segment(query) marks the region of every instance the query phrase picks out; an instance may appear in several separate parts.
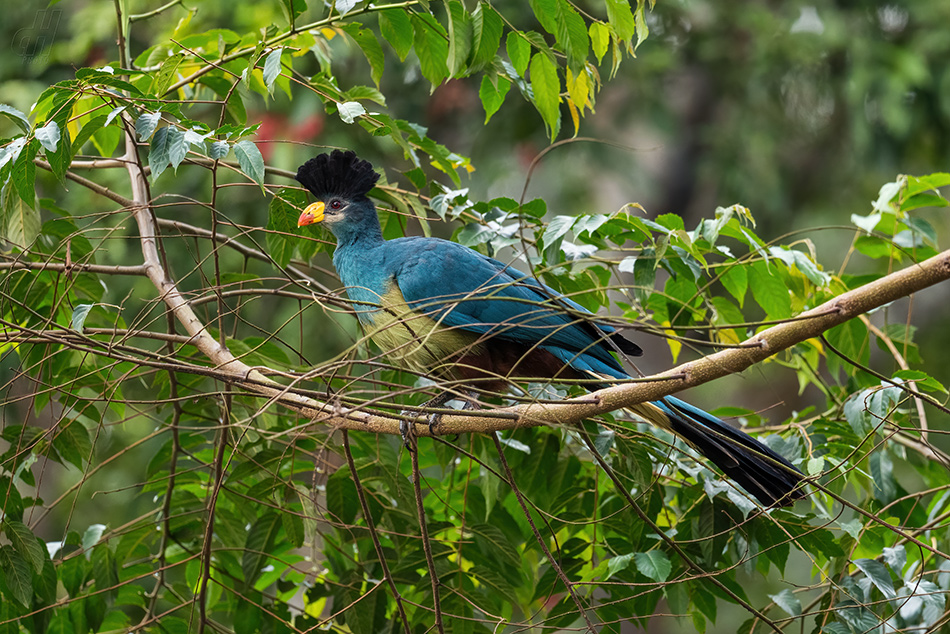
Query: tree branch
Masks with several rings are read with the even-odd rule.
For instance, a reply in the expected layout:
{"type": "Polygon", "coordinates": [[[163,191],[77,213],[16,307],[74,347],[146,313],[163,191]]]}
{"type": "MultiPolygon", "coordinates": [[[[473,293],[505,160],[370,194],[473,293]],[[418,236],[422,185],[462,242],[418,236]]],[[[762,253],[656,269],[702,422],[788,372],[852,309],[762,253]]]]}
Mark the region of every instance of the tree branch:
{"type": "MultiPolygon", "coordinates": [[[[557,425],[571,425],[588,418],[666,396],[746,369],[781,351],[814,337],[834,327],[879,307],[933,285],[950,279],[950,249],[920,263],[888,275],[857,289],[845,293],[816,308],[801,314],[793,321],[770,327],[742,343],[742,347],[726,349],[698,360],[689,362],[643,380],[608,387],[584,396],[555,403],[535,403],[501,409],[484,411],[484,415],[447,415],[442,418],[438,430],[445,435],[472,432],[484,432],[550,424],[557,425]]],[[[328,408],[317,421],[333,426],[383,433],[398,433],[398,419],[351,410],[328,408]]],[[[427,423],[418,422],[414,424],[416,436],[430,435],[427,423]]]]}

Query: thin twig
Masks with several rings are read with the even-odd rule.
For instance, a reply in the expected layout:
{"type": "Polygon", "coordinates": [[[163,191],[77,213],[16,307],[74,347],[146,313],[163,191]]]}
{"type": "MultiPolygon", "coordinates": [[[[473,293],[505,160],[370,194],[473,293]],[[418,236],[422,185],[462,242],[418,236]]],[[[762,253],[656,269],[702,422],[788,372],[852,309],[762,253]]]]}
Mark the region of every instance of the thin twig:
{"type": "Polygon", "coordinates": [[[380,542],[379,537],[356,467],[350,447],[348,434],[348,430],[342,430],[342,446],[354,483],[365,521],[386,581],[389,586],[397,605],[398,611],[406,634],[411,632],[408,619],[403,603],[403,599],[396,585],[391,573],[380,542]]]}
{"type": "Polygon", "coordinates": [[[576,593],[573,585],[551,552],[537,528],[529,511],[504,454],[503,447],[496,433],[492,433],[492,437],[502,466],[506,476],[506,482],[515,495],[536,540],[558,577],[564,585],[585,623],[589,632],[596,634],[596,631],[588,615],[587,610],[576,593]]]}
{"type": "Polygon", "coordinates": [[[420,528],[420,535],[423,542],[423,548],[429,573],[433,598],[433,606],[435,617],[435,625],[439,634],[444,634],[443,617],[441,607],[439,587],[440,583],[433,558],[430,539],[429,537],[421,487],[421,473],[419,468],[418,457],[419,450],[416,436],[411,438],[412,447],[410,451],[411,457],[413,482],[417,512],[420,528]]]}

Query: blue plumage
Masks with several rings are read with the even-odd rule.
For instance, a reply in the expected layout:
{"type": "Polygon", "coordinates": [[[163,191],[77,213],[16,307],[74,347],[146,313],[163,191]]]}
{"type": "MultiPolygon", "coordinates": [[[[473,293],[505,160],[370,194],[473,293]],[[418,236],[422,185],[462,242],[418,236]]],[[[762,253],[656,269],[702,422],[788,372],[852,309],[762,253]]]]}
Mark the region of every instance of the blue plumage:
{"type": "MultiPolygon", "coordinates": [[[[311,160],[298,170],[297,179],[319,199],[301,214],[299,226],[322,222],[338,240],[333,262],[355,306],[361,323],[382,349],[398,362],[418,370],[466,381],[483,390],[502,390],[512,381],[534,378],[557,380],[595,379],[603,383],[630,378],[615,353],[638,356],[642,351],[584,308],[531,277],[503,263],[452,242],[434,238],[410,237],[384,241],[375,208],[366,196],[378,177],[368,162],[357,159],[354,153],[336,151],[311,160]]],[[[639,416],[675,433],[706,456],[764,504],[784,504],[803,496],[799,486],[803,477],[786,459],[715,417],[674,397],[630,408],[639,416]]]]}

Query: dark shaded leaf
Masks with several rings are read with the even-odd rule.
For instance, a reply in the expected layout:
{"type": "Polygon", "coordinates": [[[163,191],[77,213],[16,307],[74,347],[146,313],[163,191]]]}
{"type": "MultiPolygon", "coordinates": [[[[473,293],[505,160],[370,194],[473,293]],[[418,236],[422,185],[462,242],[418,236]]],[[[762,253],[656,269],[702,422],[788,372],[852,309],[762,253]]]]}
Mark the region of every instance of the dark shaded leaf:
{"type": "Polygon", "coordinates": [[[244,588],[252,588],[259,577],[270,552],[281,524],[281,514],[268,510],[254,522],[248,532],[242,559],[241,569],[243,574],[244,588]]]}
{"type": "Polygon", "coordinates": [[[44,549],[31,530],[24,523],[9,518],[3,524],[4,532],[13,547],[23,559],[31,563],[35,572],[39,574],[42,570],[47,557],[44,549]]]}
{"type": "Polygon", "coordinates": [[[25,608],[31,606],[33,590],[32,580],[33,576],[27,559],[23,556],[10,545],[1,545],[0,550],[0,571],[4,576],[3,586],[9,594],[7,598],[18,601],[25,608]]]}
{"type": "Polygon", "coordinates": [[[666,554],[658,550],[653,550],[646,552],[636,553],[634,556],[637,568],[640,573],[657,582],[663,582],[667,580],[672,569],[669,559],[666,554]]]}

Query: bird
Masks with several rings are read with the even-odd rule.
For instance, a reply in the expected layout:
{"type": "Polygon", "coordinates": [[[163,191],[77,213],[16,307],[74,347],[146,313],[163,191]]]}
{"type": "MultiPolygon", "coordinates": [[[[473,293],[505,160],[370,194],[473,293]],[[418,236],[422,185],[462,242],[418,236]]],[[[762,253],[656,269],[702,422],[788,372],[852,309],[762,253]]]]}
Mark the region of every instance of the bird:
{"type": "MultiPolygon", "coordinates": [[[[310,159],[297,170],[296,179],[317,199],[300,213],[297,226],[324,225],[337,241],[332,261],[364,331],[394,364],[440,379],[453,379],[473,391],[500,392],[527,380],[572,381],[587,379],[587,387],[596,388],[632,378],[617,355],[641,356],[641,348],[571,299],[508,264],[449,240],[416,236],[384,240],[376,207],[368,195],[380,177],[371,164],[351,151],[335,150],[310,159]]],[[[765,506],[787,506],[804,497],[804,475],[780,454],[714,416],[673,396],[629,408],[640,418],[670,432],[694,448],[765,506]]],[[[444,404],[459,392],[446,391],[426,405],[444,404]]],[[[438,418],[430,419],[430,428],[435,434],[438,418]]]]}

